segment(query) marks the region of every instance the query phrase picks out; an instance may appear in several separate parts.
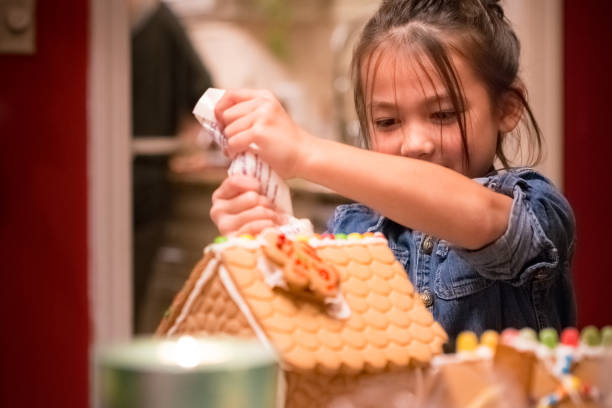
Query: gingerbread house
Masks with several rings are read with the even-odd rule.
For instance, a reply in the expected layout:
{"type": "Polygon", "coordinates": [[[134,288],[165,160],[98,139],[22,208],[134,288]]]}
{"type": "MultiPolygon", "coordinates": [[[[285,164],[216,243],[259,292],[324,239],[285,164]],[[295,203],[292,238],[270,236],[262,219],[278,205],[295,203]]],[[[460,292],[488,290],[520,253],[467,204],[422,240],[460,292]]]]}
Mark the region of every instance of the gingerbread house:
{"type": "MultiPolygon", "coordinates": [[[[428,406],[443,407],[460,407],[473,406],[497,408],[534,407],[540,408],[567,407],[612,407],[612,337],[603,342],[594,338],[588,342],[578,339],[578,331],[574,328],[563,329],[560,343],[556,331],[550,327],[540,331],[539,340],[534,329],[525,328],[520,331],[510,328],[501,333],[499,344],[495,333],[495,341],[477,346],[474,333],[464,332],[457,337],[457,353],[438,356],[432,361],[432,369],[427,379],[424,393],[427,397],[428,406]]],[[[588,328],[582,332],[590,332],[588,328]]]]}
{"type": "Polygon", "coordinates": [[[206,247],[203,259],[193,270],[182,290],[178,293],[156,332],[158,336],[222,334],[255,338],[276,351],[282,371],[285,407],[330,406],[340,398],[352,395],[366,382],[377,382],[376,378],[393,377],[404,393],[419,382],[417,378],[433,357],[441,352],[447,336],[416,294],[402,266],[396,261],[383,236],[379,234],[291,237],[273,231],[259,236],[225,239],[206,247]]]}

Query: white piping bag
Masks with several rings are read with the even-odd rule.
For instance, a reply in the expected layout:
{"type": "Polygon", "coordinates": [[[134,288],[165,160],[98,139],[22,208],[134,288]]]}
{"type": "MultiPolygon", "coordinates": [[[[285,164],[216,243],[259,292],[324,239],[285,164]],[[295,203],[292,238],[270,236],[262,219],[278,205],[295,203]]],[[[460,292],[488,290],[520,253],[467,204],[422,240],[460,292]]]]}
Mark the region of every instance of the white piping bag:
{"type": "MultiPolygon", "coordinates": [[[[261,193],[270,199],[282,213],[288,214],[289,222],[280,229],[286,234],[312,233],[312,225],[308,219],[299,220],[293,217],[292,203],[288,186],[278,174],[272,170],[268,163],[264,162],[257,154],[249,151],[237,155],[231,163],[227,175],[242,174],[257,178],[261,184],[261,193]]],[[[225,151],[227,144],[227,139],[221,130],[214,113],[215,106],[224,94],[225,90],[213,88],[208,88],[199,100],[193,110],[195,117],[218,145],[225,151]]],[[[258,151],[259,147],[252,143],[251,147],[253,151],[258,151]]]]}

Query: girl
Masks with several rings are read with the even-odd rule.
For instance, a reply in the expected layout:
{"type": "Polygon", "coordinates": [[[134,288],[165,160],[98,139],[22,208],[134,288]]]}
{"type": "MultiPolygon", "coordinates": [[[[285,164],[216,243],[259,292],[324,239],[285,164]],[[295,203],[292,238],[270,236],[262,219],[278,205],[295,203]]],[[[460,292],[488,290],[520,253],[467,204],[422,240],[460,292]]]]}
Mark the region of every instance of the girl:
{"type": "MultiPolygon", "coordinates": [[[[215,110],[229,140],[228,154],[233,155],[257,145],[261,156],[284,178],[301,177],[323,185],[362,204],[339,206],[329,224],[330,233],[381,231],[425,303],[453,339],[462,330],[482,331],[509,327],[558,328],[575,324],[575,306],[570,271],[574,242],[574,216],[566,200],[548,180],[530,168],[510,168],[503,141],[512,134],[520,136],[517,127],[524,118],[529,144],[537,162],[540,156],[540,132],[518,76],[519,43],[497,0],[385,0],[365,27],[353,56],[355,103],[368,151],[311,136],[292,122],[277,100],[267,91],[237,90],[227,92],[215,110]],[[495,158],[502,164],[504,172],[493,169],[495,158]]],[[[211,216],[222,234],[255,232],[282,222],[283,216],[259,193],[257,181],[244,177],[229,177],[214,194],[211,216]]]]}

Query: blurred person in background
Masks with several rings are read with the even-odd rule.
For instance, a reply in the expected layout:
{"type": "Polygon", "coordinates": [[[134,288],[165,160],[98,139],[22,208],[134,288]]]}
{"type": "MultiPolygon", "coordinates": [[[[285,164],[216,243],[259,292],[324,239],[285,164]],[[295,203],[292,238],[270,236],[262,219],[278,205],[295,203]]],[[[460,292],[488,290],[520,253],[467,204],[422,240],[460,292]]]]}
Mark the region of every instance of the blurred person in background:
{"type": "Polygon", "coordinates": [[[141,333],[147,330],[143,325],[143,308],[153,272],[156,256],[163,243],[165,225],[170,208],[171,198],[168,177],[168,167],[170,156],[176,148],[177,143],[159,143],[177,141],[176,137],[194,142],[200,127],[191,114],[192,109],[203,92],[212,85],[211,77],[192,45],[181,23],[174,13],[161,0],[130,0],[132,83],[132,133],[135,141],[132,172],[133,186],[133,325],[135,333],[141,333]]]}

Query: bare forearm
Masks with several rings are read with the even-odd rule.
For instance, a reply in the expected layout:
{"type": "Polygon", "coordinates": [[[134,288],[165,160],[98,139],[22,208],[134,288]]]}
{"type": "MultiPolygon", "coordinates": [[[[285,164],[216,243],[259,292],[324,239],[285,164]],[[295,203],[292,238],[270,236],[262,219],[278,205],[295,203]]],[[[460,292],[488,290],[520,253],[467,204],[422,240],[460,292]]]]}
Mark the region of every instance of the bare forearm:
{"type": "Polygon", "coordinates": [[[296,175],[332,189],[342,195],[362,203],[400,224],[447,240],[465,248],[476,249],[484,246],[498,238],[506,229],[512,200],[508,197],[494,192],[476,183],[472,180],[452,170],[428,162],[402,157],[376,153],[321,139],[314,139],[304,156],[304,160],[298,167],[296,175]]]}

